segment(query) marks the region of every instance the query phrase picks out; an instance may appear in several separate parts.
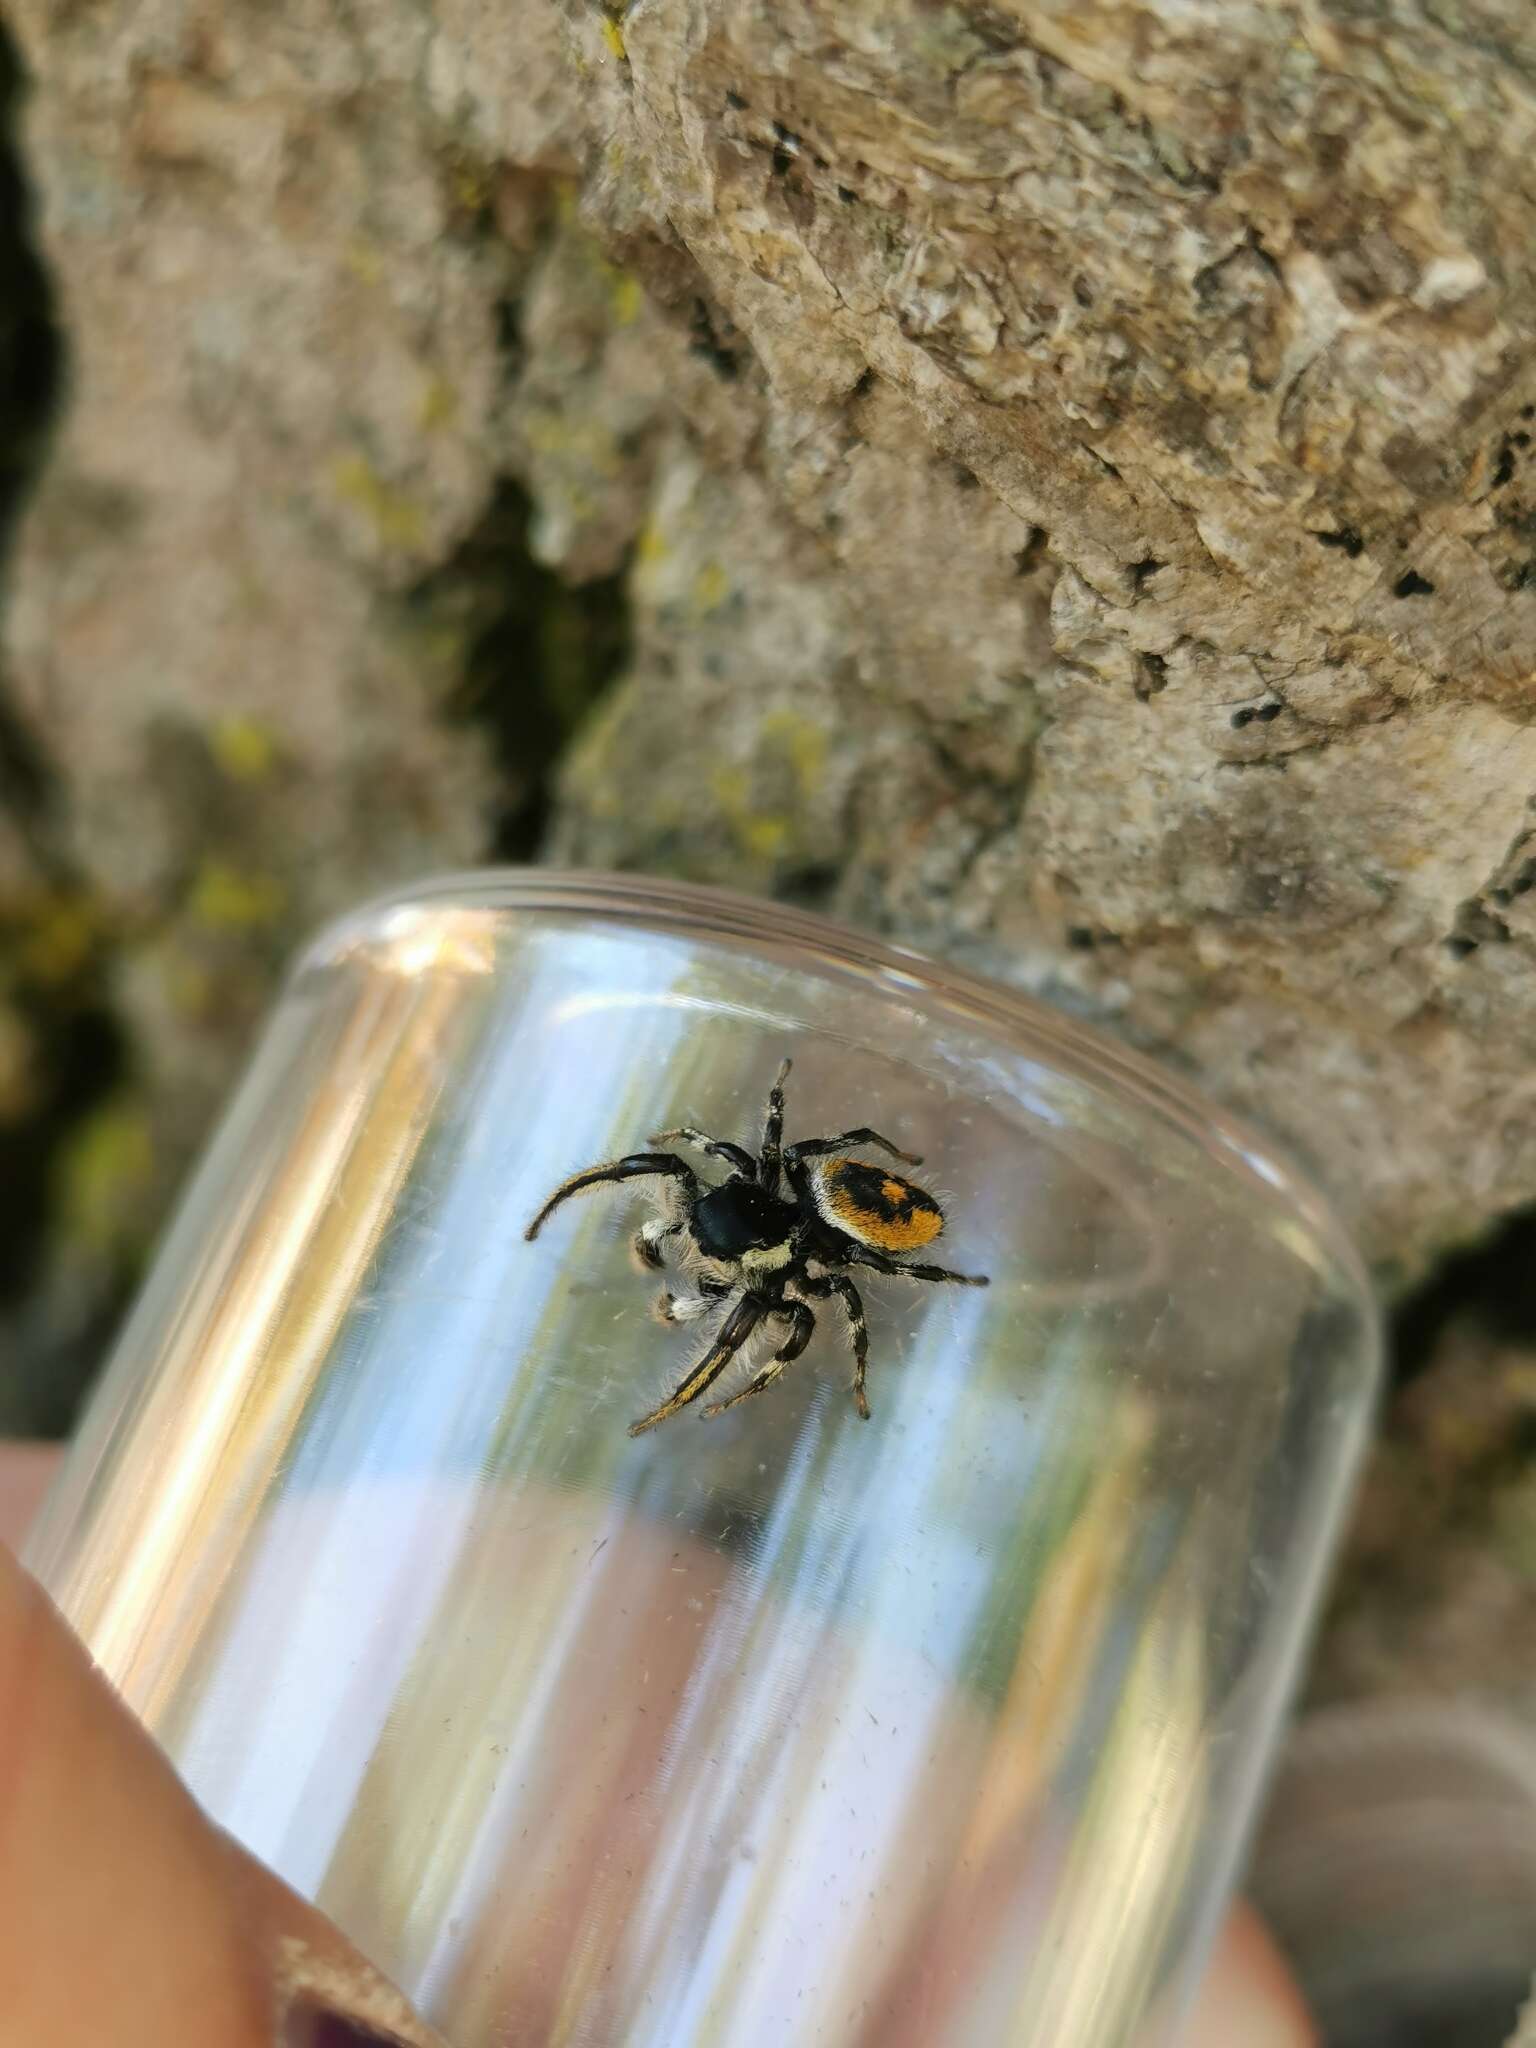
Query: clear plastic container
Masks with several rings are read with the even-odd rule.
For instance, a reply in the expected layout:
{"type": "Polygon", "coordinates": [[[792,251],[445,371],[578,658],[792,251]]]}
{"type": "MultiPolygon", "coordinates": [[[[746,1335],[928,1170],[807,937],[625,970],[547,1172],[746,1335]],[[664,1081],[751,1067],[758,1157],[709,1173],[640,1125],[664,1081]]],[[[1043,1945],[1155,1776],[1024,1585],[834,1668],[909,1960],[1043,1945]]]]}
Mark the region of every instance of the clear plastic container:
{"type": "MultiPolygon", "coordinates": [[[[54,1595],[217,1819],[335,1917],[460,2048],[562,2043],[562,2048],[1101,2048],[1170,2042],[1239,1857],[1368,1422],[1378,1347],[1368,1288],[1337,1222],[1265,1149],[1148,1065],[1013,995],[809,918],[714,893],[613,877],[496,873],[447,879],[367,909],[326,933],[301,961],[93,1402],[31,1553],[54,1595]],[[859,1418],[839,1302],[816,1299],[817,1333],[773,1387],[715,1417],[698,1402],[638,1439],[627,1432],[697,1360],[729,1303],[690,1327],[651,1315],[662,1274],[633,1270],[629,1242],[663,1182],[595,1187],[523,1236],[549,1190],[587,1163],[640,1151],[662,1126],[694,1125],[756,1151],[770,1083],[788,1056],[788,1139],[872,1125],[926,1164],[903,1168],[943,1200],[948,1228],[919,1254],[991,1279],[985,1291],[853,1270],[868,1312],[870,1421],[859,1418]]],[[[690,1153],[705,1180],[732,1169],[690,1153]]]]}

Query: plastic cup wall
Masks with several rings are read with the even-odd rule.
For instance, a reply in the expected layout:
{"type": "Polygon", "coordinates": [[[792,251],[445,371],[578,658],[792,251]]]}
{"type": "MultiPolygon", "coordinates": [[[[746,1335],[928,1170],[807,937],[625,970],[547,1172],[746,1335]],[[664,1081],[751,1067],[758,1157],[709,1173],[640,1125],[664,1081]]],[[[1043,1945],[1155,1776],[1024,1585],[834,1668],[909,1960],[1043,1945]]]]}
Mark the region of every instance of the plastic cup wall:
{"type": "Polygon", "coordinates": [[[784,2048],[1152,2048],[1169,2041],[1234,1868],[1310,1619],[1371,1401],[1376,1335],[1363,1281],[1328,1214],[1273,1161],[1154,1073],[1031,1006],[815,923],[721,897],[603,879],[506,875],[453,880],[367,911],[327,934],[300,965],[123,1336],[32,1551],[53,1593],[216,1818],[336,1917],[460,2048],[784,2048]],[[859,1272],[871,1332],[870,1421],[854,1412],[849,1345],[831,1302],[806,1353],[772,1390],[711,1421],[691,1409],[640,1440],[625,1434],[697,1357],[708,1330],[664,1325],[627,1253],[647,1184],[597,1190],[562,1208],[532,1244],[522,1228],[561,1178],[683,1123],[756,1147],[768,1084],[787,1055],[790,1139],[870,1124],[918,1154],[949,1221],[931,1255],[992,1280],[984,1292],[859,1272]]]}

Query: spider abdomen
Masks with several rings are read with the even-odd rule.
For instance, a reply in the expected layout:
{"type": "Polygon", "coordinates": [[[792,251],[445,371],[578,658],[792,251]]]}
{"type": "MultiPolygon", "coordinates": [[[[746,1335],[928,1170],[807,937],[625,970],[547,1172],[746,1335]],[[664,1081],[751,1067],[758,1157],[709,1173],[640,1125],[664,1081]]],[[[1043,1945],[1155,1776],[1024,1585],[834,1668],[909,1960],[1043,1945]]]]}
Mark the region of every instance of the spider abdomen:
{"type": "Polygon", "coordinates": [[[849,1157],[829,1157],[812,1168],[812,1187],[816,1206],[825,1221],[851,1238],[890,1253],[909,1251],[930,1244],[944,1229],[944,1215],[937,1201],[921,1187],[888,1169],[849,1157]]]}

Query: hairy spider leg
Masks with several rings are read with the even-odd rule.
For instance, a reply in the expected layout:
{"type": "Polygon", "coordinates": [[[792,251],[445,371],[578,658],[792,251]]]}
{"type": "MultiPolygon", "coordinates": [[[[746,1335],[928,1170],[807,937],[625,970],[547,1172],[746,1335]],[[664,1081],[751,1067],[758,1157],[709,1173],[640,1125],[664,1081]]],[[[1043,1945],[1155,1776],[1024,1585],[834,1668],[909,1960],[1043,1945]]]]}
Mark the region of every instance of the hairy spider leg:
{"type": "Polygon", "coordinates": [[[694,1296],[676,1295],[665,1289],[656,1297],[655,1310],[661,1320],[670,1323],[687,1323],[706,1314],[734,1291],[729,1286],[708,1276],[701,1276],[696,1280],[697,1292],[694,1296]]]}
{"type": "Polygon", "coordinates": [[[738,1176],[751,1179],[756,1175],[757,1163],[744,1148],[728,1141],[715,1138],[693,1127],[681,1127],[652,1134],[648,1142],[657,1146],[683,1142],[696,1147],[709,1155],[727,1160],[736,1170],[738,1176]]]}
{"type": "Polygon", "coordinates": [[[882,1273],[897,1274],[925,1282],[956,1284],[975,1287],[984,1287],[990,1285],[990,1277],[966,1275],[937,1265],[904,1262],[860,1242],[849,1245],[844,1255],[848,1263],[864,1264],[882,1273]]]}
{"type": "Polygon", "coordinates": [[[860,1127],[835,1136],[799,1141],[788,1147],[785,1154],[786,1160],[796,1164],[803,1160],[837,1153],[852,1146],[871,1145],[883,1150],[894,1158],[914,1167],[922,1164],[921,1156],[907,1152],[877,1132],[867,1127],[860,1127]]]}
{"type": "Polygon", "coordinates": [[[790,1334],[770,1362],[746,1386],[726,1400],[708,1405],[703,1412],[707,1417],[714,1417],[768,1388],[805,1349],[816,1327],[813,1312],[802,1301],[786,1300],[775,1310],[791,1320],[790,1334]]]}
{"type": "Polygon", "coordinates": [[[753,1333],[761,1319],[775,1311],[775,1303],[753,1294],[743,1294],[738,1300],[708,1350],[667,1399],[648,1415],[629,1425],[629,1436],[635,1437],[655,1427],[698,1398],[720,1375],[753,1333]]]}
{"type": "Polygon", "coordinates": [[[799,1277],[795,1283],[804,1294],[823,1299],[837,1298],[843,1307],[855,1356],[854,1401],[860,1417],[865,1420],[871,1419],[865,1388],[868,1352],[868,1331],[861,1296],[852,1282],[843,1275],[829,1274],[799,1277]]]}
{"type": "Polygon", "coordinates": [[[670,1223],[654,1218],[642,1225],[631,1241],[631,1248],[638,1267],[651,1270],[662,1270],[666,1262],[662,1246],[666,1240],[679,1234],[682,1225],[676,1222],[670,1223]]]}
{"type": "Polygon", "coordinates": [[[679,1180],[690,1199],[698,1194],[699,1182],[692,1168],[678,1156],[668,1153],[641,1153],[598,1165],[577,1173],[556,1188],[524,1231],[525,1239],[532,1241],[553,1210],[570,1197],[597,1185],[648,1176],[663,1176],[679,1180]]]}
{"type": "Polygon", "coordinates": [[[757,1167],[759,1184],[771,1192],[778,1192],[782,1159],[782,1137],[785,1109],[784,1084],[792,1068],[792,1061],[786,1057],[782,1062],[769,1094],[757,1167]]]}

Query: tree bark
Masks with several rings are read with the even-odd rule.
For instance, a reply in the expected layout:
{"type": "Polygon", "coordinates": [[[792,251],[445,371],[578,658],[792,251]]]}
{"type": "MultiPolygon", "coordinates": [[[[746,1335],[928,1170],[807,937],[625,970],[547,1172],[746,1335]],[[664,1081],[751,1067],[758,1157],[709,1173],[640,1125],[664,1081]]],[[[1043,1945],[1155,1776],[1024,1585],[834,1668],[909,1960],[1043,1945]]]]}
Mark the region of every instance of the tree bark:
{"type": "MultiPolygon", "coordinates": [[[[1084,6],[846,9],[645,4],[622,23],[624,56],[605,67],[591,20],[587,217],[685,314],[696,367],[666,378],[683,413],[655,465],[635,594],[639,658],[571,764],[559,850],[577,858],[677,864],[762,887],[807,887],[843,911],[981,961],[1188,1063],[1211,1089],[1278,1128],[1324,1174],[1378,1259],[1403,1269],[1532,1191],[1536,1148],[1531,1081],[1536,659],[1536,377],[1529,137],[1536,110],[1536,27],[1511,5],[1084,6]]],[[[546,504],[569,482],[560,451],[529,470],[546,504]]],[[[608,370],[559,416],[603,417],[608,370]]]]}
{"type": "Polygon", "coordinates": [[[4,711],[48,766],[49,803],[0,853],[18,945],[74,933],[138,1064],[126,1097],[139,1139],[86,1157],[84,1213],[137,1243],[226,1082],[284,951],[317,916],[400,875],[516,846],[546,754],[607,680],[610,632],[550,666],[551,569],[622,604],[629,654],[563,764],[548,852],[781,892],[972,961],[1107,1023],[1270,1126],[1320,1173],[1382,1268],[1403,1274],[1536,1192],[1536,819],[1535,27],[1525,0],[1034,0],[969,8],[912,0],[637,0],[633,7],[384,0],[353,14],[243,7],[193,15],[169,0],[18,0],[14,29],[37,86],[20,138],[71,366],[61,425],[12,550],[4,711]]]}

